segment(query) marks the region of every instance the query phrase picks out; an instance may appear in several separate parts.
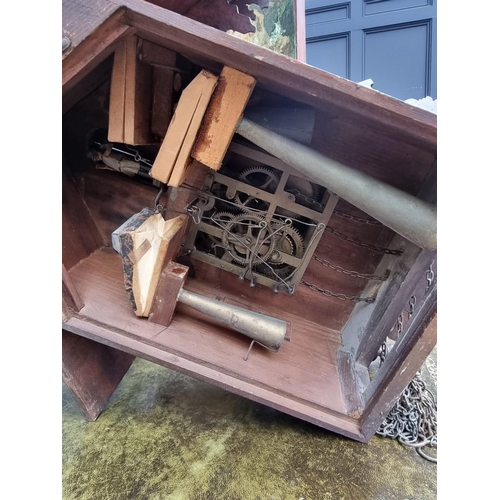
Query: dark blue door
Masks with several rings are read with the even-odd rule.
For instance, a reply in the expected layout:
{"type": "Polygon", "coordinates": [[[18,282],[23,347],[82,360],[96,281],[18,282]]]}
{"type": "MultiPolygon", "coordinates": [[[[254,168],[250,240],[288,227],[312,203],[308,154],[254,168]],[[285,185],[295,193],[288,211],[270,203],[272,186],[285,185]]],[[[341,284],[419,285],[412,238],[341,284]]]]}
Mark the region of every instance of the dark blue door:
{"type": "Polygon", "coordinates": [[[436,0],[306,0],[306,39],[307,63],[348,79],[358,82],[371,78],[374,83],[373,88],[402,100],[413,98],[419,99],[428,96],[437,99],[436,81],[436,0]]]}

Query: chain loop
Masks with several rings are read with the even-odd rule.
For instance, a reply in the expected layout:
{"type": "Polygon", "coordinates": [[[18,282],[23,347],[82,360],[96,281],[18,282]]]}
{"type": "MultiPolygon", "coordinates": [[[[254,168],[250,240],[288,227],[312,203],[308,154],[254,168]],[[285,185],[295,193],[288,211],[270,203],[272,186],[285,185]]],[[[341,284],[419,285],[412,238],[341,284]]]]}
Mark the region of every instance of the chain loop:
{"type": "Polygon", "coordinates": [[[354,271],[345,269],[340,266],[335,265],[329,262],[328,260],[320,258],[317,254],[313,254],[313,259],[317,261],[323,265],[340,273],[348,275],[359,278],[370,280],[383,281],[387,280],[388,275],[377,275],[361,273],[354,271]]]}
{"type": "Polygon", "coordinates": [[[398,250],[381,247],[374,245],[358,241],[336,230],[329,226],[326,226],[325,230],[328,232],[333,234],[341,239],[341,240],[349,242],[357,246],[370,249],[371,250],[379,252],[383,252],[387,254],[400,256],[403,252],[402,250],[398,250]]]}
{"type": "Polygon", "coordinates": [[[374,219],[366,219],[355,216],[341,211],[335,210],[333,213],[334,215],[354,221],[360,223],[370,225],[382,225],[382,223],[374,219]]]}
{"type": "Polygon", "coordinates": [[[312,283],[307,282],[306,280],[302,279],[299,283],[305,285],[311,289],[311,290],[319,292],[328,297],[332,297],[336,298],[340,300],[349,300],[355,302],[355,303],[360,302],[364,302],[371,303],[375,302],[375,298],[367,298],[352,296],[348,296],[342,293],[336,293],[329,290],[323,289],[312,283]]]}
{"type": "Polygon", "coordinates": [[[435,274],[432,268],[434,262],[432,262],[429,267],[429,268],[426,272],[427,286],[424,293],[426,293],[427,294],[434,280],[435,276],[435,274]]]}

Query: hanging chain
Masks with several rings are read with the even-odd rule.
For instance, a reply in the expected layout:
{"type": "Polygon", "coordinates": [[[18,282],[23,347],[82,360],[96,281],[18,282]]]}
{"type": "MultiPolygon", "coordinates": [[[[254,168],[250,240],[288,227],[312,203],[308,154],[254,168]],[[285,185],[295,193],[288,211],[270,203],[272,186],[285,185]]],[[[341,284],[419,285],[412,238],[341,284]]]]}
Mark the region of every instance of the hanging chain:
{"type": "Polygon", "coordinates": [[[402,255],[403,251],[399,250],[391,249],[370,244],[358,241],[336,230],[329,226],[326,226],[325,230],[333,234],[341,239],[341,240],[349,242],[357,246],[367,248],[374,251],[383,252],[387,254],[394,255],[402,255]]]}
{"type": "Polygon", "coordinates": [[[324,208],[324,206],[320,203],[314,199],[300,192],[299,190],[295,189],[288,189],[287,192],[294,195],[296,200],[300,200],[304,203],[305,203],[308,208],[316,209],[322,212],[324,208]]]}
{"type": "Polygon", "coordinates": [[[354,221],[360,223],[370,225],[382,225],[382,223],[376,220],[372,219],[367,219],[358,217],[341,211],[335,210],[333,213],[334,215],[354,221]]]}
{"type": "Polygon", "coordinates": [[[361,273],[354,271],[345,269],[340,266],[335,265],[331,263],[327,260],[321,258],[315,254],[313,254],[313,259],[319,262],[323,265],[340,273],[355,277],[364,279],[369,280],[384,281],[388,279],[388,275],[378,275],[361,273]]]}
{"type": "Polygon", "coordinates": [[[361,302],[373,303],[376,300],[373,298],[366,298],[354,296],[348,296],[342,293],[336,293],[329,290],[323,289],[312,283],[305,281],[307,280],[301,279],[300,283],[310,288],[311,290],[319,292],[328,297],[332,297],[336,298],[340,300],[348,300],[356,303],[361,302]]]}

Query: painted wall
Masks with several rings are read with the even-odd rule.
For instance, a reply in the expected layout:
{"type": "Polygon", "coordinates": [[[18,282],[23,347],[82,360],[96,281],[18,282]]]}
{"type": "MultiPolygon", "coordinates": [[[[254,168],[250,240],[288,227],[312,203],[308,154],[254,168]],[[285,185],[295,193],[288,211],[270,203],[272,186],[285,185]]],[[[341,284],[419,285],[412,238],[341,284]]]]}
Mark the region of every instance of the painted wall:
{"type": "Polygon", "coordinates": [[[262,46],[291,57],[296,57],[295,38],[294,0],[280,0],[278,1],[270,1],[268,7],[261,9],[257,4],[250,4],[249,8],[253,13],[255,18],[251,20],[252,25],[255,26],[255,33],[242,34],[230,30],[228,33],[256,44],[262,46]]]}

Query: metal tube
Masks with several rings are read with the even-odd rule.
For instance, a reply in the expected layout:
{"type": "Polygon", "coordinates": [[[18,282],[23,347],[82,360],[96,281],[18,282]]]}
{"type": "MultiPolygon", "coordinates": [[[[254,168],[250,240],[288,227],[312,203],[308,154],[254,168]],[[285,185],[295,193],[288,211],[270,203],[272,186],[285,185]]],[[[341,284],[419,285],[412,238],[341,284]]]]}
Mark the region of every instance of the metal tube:
{"type": "Polygon", "coordinates": [[[243,117],[236,129],[236,132],[313,180],[373,217],[405,238],[422,248],[432,250],[437,247],[437,211],[436,207],[392,186],[377,180],[372,177],[325,156],[307,146],[298,143],[282,136],[243,117]]]}
{"type": "Polygon", "coordinates": [[[177,300],[221,322],[230,328],[239,332],[249,337],[264,346],[274,351],[278,351],[284,341],[287,325],[285,321],[228,304],[182,289],[180,290],[177,300]]]}

